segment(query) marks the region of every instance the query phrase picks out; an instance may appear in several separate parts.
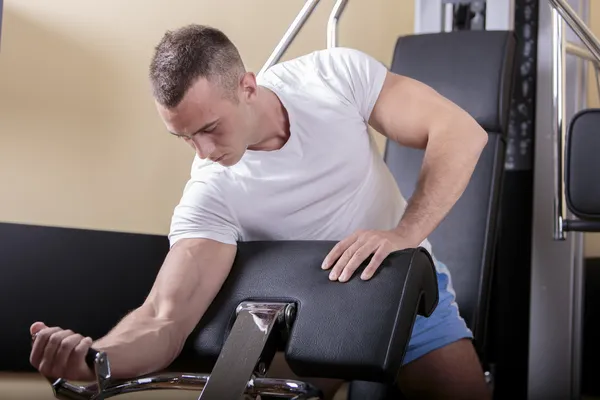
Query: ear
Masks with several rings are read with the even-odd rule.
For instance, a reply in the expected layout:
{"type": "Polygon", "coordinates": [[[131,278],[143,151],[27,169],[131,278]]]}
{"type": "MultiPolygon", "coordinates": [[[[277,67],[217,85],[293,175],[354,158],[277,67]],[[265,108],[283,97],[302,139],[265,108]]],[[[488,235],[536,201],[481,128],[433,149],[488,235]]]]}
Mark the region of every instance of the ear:
{"type": "Polygon", "coordinates": [[[252,72],[247,72],[242,75],[240,82],[240,86],[243,98],[246,100],[251,100],[255,95],[256,97],[258,87],[255,74],[252,72]]]}

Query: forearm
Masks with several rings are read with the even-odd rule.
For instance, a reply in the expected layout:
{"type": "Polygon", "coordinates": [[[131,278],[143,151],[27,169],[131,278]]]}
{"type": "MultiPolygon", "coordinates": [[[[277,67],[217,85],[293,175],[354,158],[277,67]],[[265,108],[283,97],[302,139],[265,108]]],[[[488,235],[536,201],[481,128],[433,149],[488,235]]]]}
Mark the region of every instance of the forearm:
{"type": "Polygon", "coordinates": [[[93,343],[92,347],[98,350],[105,351],[111,364],[111,371],[113,376],[118,379],[132,378],[166,368],[180,352],[185,340],[185,335],[178,331],[177,326],[171,321],[154,316],[152,311],[143,306],[130,313],[124,318],[105,336],[93,343]]]}
{"type": "Polygon", "coordinates": [[[487,141],[487,133],[478,125],[467,117],[459,122],[452,124],[443,124],[430,132],[419,177],[416,188],[396,229],[399,234],[406,237],[416,247],[430,235],[451,210],[464,191],[470,180],[481,153],[487,141]]]}
{"type": "Polygon", "coordinates": [[[235,246],[218,243],[213,241],[200,239],[201,240],[183,240],[171,249],[144,304],[126,316],[103,338],[94,343],[98,350],[106,351],[115,377],[125,378],[139,376],[166,368],[179,354],[188,336],[195,327],[220,289],[230,270],[235,256],[235,246]]]}

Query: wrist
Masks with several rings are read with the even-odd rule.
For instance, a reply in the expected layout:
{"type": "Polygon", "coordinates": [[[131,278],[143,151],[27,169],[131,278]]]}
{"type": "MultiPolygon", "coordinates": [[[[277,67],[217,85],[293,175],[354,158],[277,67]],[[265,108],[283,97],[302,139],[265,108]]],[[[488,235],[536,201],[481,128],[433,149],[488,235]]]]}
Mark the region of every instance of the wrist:
{"type": "Polygon", "coordinates": [[[401,225],[399,226],[392,230],[392,231],[399,239],[403,244],[407,248],[414,248],[419,247],[425,238],[415,234],[415,229],[410,229],[401,225]]]}

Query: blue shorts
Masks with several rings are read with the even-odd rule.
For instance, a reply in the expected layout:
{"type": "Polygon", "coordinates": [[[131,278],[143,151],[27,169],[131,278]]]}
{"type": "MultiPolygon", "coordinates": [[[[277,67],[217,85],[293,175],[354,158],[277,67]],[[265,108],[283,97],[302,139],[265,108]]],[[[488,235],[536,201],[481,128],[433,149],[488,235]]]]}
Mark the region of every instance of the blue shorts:
{"type": "Polygon", "coordinates": [[[464,338],[472,339],[473,335],[471,331],[467,326],[464,320],[460,315],[457,303],[455,301],[455,293],[453,289],[450,273],[447,267],[442,263],[434,259],[437,274],[439,294],[439,301],[437,306],[433,313],[428,318],[418,315],[415,321],[411,338],[408,345],[403,364],[409,363],[436,349],[440,348],[464,338]]]}

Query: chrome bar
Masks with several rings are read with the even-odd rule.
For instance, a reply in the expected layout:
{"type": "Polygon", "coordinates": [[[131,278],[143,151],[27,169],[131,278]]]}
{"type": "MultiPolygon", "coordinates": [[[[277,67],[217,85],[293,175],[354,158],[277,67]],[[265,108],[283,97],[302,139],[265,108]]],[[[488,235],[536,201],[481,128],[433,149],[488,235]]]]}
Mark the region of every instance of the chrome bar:
{"type": "Polygon", "coordinates": [[[600,61],[596,60],[593,55],[589,51],[589,50],[575,43],[567,41],[565,50],[569,54],[591,62],[596,65],[600,65],[600,61]]]}
{"type": "Polygon", "coordinates": [[[549,4],[553,7],[553,11],[556,10],[569,26],[582,41],[590,51],[596,60],[600,62],[600,42],[585,23],[565,0],[549,0],[549,4]]]}
{"type": "MultiPolygon", "coordinates": [[[[104,399],[131,393],[156,390],[171,390],[202,391],[211,376],[206,375],[187,373],[166,373],[142,377],[131,380],[122,380],[113,382],[104,388],[102,395],[104,399]]],[[[309,400],[318,400],[322,398],[322,394],[319,389],[305,382],[293,380],[252,377],[247,383],[245,394],[254,398],[258,396],[271,396],[284,399],[309,400]]],[[[99,399],[96,385],[84,386],[79,386],[63,381],[60,385],[60,393],[55,398],[69,400],[94,400],[99,399]]]]}
{"type": "Polygon", "coordinates": [[[556,9],[552,9],[552,88],[553,98],[552,117],[553,152],[554,166],[554,232],[553,236],[555,240],[564,240],[566,237],[563,227],[564,214],[563,199],[563,141],[566,133],[565,118],[566,110],[564,97],[565,93],[565,49],[564,22],[556,9]]]}
{"type": "Polygon", "coordinates": [[[241,304],[238,308],[238,313],[233,326],[229,334],[212,371],[211,376],[198,400],[239,399],[245,392],[247,383],[251,379],[272,331],[278,322],[284,322],[285,313],[288,303],[255,303],[250,302],[241,304]]]}
{"type": "Polygon", "coordinates": [[[279,61],[307,20],[310,16],[320,0],[307,0],[302,8],[279,42],[270,56],[257,75],[260,76],[269,68],[274,65],[279,61]]]}
{"type": "Polygon", "coordinates": [[[349,0],[336,0],[333,8],[328,20],[327,27],[327,48],[333,48],[337,47],[338,43],[337,39],[338,27],[338,23],[341,16],[348,1],[349,0]]]}

